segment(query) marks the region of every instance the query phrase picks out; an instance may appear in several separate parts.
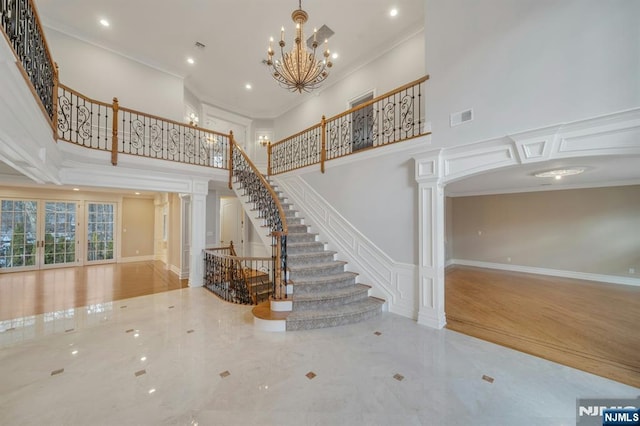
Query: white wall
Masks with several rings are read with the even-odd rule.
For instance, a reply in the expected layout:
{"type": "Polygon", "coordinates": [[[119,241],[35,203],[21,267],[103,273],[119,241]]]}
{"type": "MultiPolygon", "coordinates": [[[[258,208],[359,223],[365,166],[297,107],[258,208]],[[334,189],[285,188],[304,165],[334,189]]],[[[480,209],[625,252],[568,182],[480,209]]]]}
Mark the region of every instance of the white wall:
{"type": "Polygon", "coordinates": [[[427,86],[427,117],[432,121],[433,145],[438,146],[467,143],[554,124],[602,115],[606,113],[629,109],[640,104],[640,2],[633,0],[603,1],[599,0],[467,0],[425,0],[426,72],[432,76],[427,86]],[[449,113],[474,108],[475,121],[453,128],[449,128],[449,113]]]}
{"type": "Polygon", "coordinates": [[[285,138],[320,122],[322,115],[330,117],[346,110],[348,101],[371,90],[375,90],[377,96],[424,76],[424,33],[420,31],[388,52],[366,64],[341,80],[332,83],[332,74],[325,82],[324,89],[318,92],[317,96],[310,97],[308,101],[278,117],[274,120],[275,134],[276,141],[285,138]]]}
{"type": "Polygon", "coordinates": [[[182,78],[158,70],[107,50],[66,35],[50,28],[45,28],[47,40],[53,56],[60,68],[60,82],[85,95],[96,100],[111,103],[113,97],[117,97],[121,106],[179,121],[184,121],[184,86],[182,78]]]}
{"type": "MultiPolygon", "coordinates": [[[[395,262],[417,264],[417,251],[418,237],[417,233],[418,219],[417,193],[414,175],[414,163],[411,155],[405,151],[371,158],[364,153],[353,157],[361,157],[359,161],[338,166],[328,165],[324,175],[315,167],[309,169],[314,170],[305,174],[301,177],[350,223],[395,262]]],[[[414,142],[419,144],[422,139],[414,142]]]]}

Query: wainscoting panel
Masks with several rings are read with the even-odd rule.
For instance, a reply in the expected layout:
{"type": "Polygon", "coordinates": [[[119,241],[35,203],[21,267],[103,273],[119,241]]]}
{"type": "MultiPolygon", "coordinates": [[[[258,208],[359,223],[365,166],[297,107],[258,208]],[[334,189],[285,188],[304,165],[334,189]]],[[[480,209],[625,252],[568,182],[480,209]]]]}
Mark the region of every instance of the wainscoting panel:
{"type": "Polygon", "coordinates": [[[383,298],[387,301],[388,311],[417,320],[417,266],[395,262],[340,214],[301,177],[294,175],[273,177],[276,183],[305,218],[305,224],[309,225],[312,231],[319,233],[321,241],[327,241],[329,248],[338,251],[337,258],[349,262],[346,269],[359,274],[358,282],[372,286],[372,295],[383,298]]]}

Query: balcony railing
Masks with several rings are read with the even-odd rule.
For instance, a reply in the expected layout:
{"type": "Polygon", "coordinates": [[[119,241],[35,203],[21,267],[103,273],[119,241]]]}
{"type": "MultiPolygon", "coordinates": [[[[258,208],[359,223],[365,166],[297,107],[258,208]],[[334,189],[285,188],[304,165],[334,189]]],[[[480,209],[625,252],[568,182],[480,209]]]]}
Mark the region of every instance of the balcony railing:
{"type": "Polygon", "coordinates": [[[270,145],[268,149],[269,167],[268,175],[276,175],[319,163],[323,172],[325,161],[339,158],[370,149],[376,148],[426,135],[423,105],[423,86],[429,77],[425,76],[419,79],[328,119],[322,118],[321,122],[297,134],[270,145]]]}
{"type": "Polygon", "coordinates": [[[91,99],[64,85],[59,85],[57,124],[58,139],[86,147],[112,152],[112,164],[116,166],[119,153],[223,169],[228,168],[229,148],[229,135],[193,126],[126,108],[120,107],[115,97],[112,104],[91,99]]]}

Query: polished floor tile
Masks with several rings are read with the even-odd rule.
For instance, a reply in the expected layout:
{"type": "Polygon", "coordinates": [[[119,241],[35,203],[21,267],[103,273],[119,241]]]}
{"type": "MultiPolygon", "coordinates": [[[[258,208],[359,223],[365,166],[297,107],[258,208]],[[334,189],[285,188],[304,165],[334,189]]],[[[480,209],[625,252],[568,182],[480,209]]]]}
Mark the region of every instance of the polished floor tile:
{"type": "Polygon", "coordinates": [[[576,398],[589,397],[632,398],[640,394],[638,389],[448,330],[434,330],[417,325],[414,321],[387,313],[363,323],[327,329],[281,333],[259,332],[252,327],[251,307],[224,303],[202,288],[189,288],[0,322],[0,424],[131,425],[509,425],[575,425],[576,398]]]}

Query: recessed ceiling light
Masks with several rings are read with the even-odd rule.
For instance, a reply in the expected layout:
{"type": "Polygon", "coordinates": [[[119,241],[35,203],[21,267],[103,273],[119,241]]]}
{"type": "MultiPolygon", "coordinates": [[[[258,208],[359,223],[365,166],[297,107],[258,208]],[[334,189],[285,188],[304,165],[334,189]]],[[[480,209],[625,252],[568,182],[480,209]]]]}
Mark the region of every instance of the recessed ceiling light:
{"type": "Polygon", "coordinates": [[[252,85],[250,83],[246,83],[248,84],[245,84],[245,88],[248,90],[251,90],[252,89],[252,85]]]}
{"type": "Polygon", "coordinates": [[[335,52],[332,54],[332,59],[337,59],[339,56],[339,54],[335,52]]]}
{"type": "Polygon", "coordinates": [[[195,60],[193,58],[189,57],[188,59],[187,57],[187,62],[192,65],[195,64],[195,60]]]}
{"type": "Polygon", "coordinates": [[[393,8],[389,11],[389,15],[392,17],[394,17],[398,15],[398,9],[394,8],[393,8]]]}
{"type": "Polygon", "coordinates": [[[99,23],[103,26],[105,27],[109,27],[110,25],[109,21],[108,20],[103,18],[104,19],[100,19],[99,23]]]}
{"type": "Polygon", "coordinates": [[[534,177],[549,178],[553,178],[559,180],[566,176],[576,175],[582,173],[587,169],[584,167],[571,167],[573,168],[560,169],[556,169],[540,172],[534,173],[534,177]]]}

